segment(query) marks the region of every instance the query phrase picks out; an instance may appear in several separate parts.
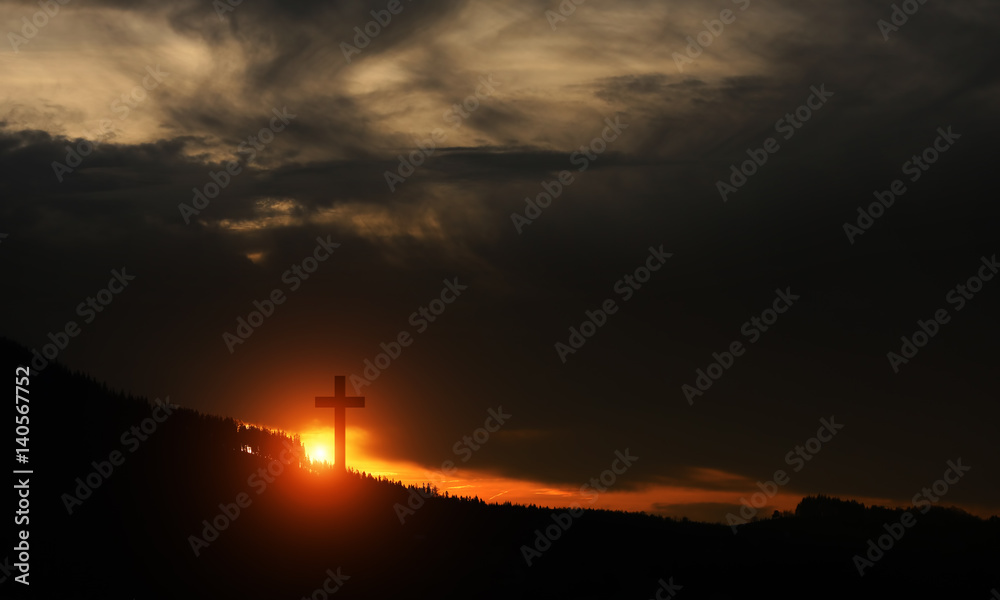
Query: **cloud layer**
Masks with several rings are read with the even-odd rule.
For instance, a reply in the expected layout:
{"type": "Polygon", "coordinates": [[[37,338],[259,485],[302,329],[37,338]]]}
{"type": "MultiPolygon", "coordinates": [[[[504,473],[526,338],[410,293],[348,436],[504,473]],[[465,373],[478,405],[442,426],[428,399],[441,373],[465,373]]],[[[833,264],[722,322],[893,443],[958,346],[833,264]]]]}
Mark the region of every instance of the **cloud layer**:
{"type": "MultiPolygon", "coordinates": [[[[414,331],[409,315],[439,296],[445,278],[470,286],[364,393],[371,399],[357,423],[384,436],[383,456],[434,466],[451,454],[451,444],[500,403],[514,415],[509,433],[484,446],[470,466],[502,476],[579,486],[617,449],[629,448],[643,458],[619,486],[689,485],[704,490],[706,470],[757,481],[783,467],[786,451],[813,435],[818,418],[836,415],[847,427],[789,486],[797,491],[907,500],[958,455],[978,469],[948,501],[986,506],[999,468],[987,441],[995,437],[993,289],[987,284],[898,375],[885,360],[918,327],[997,250],[991,161],[997,132],[997,6],[988,2],[927,2],[885,39],[877,21],[891,21],[891,7],[776,1],[583,3],[561,21],[545,17],[557,2],[406,2],[362,49],[355,36],[388,2],[246,2],[220,16],[207,2],[66,4],[25,44],[0,52],[0,226],[9,236],[0,247],[0,267],[16,293],[4,295],[2,332],[38,349],[107,281],[109,270],[126,266],[138,279],[59,356],[71,365],[135,391],[294,430],[315,422],[310,396],[329,391],[332,373],[358,373],[402,330],[414,331]],[[736,339],[747,343],[747,353],[691,407],[680,390],[736,339]],[[289,299],[231,355],[221,336],[279,286],[289,299]],[[555,347],[610,297],[620,309],[563,364],[555,347]],[[898,178],[908,190],[852,244],[843,228],[898,178]],[[741,329],[787,287],[803,298],[752,345],[741,329]],[[293,292],[282,275],[311,255],[320,235],[342,246],[293,292]],[[660,246],[674,256],[626,301],[615,286],[660,246]],[[724,202],[718,186],[770,138],[780,147],[724,202]],[[950,127],[961,136],[914,182],[901,169],[950,127]],[[519,233],[512,214],[526,215],[526,199],[559,194],[519,233]],[[187,222],[180,208],[214,184],[223,188],[187,222]],[[821,86],[833,94],[820,108],[801,109],[821,86]],[[84,140],[98,143],[75,167],[66,147],[90,148],[84,140]],[[729,9],[735,20],[699,39],[729,9]],[[294,115],[279,132],[272,128],[276,111],[294,115]],[[688,38],[712,41],[690,58],[688,38]],[[169,74],[151,88],[150,69],[169,74]],[[359,47],[348,63],[342,43],[359,47]],[[556,185],[565,170],[574,182],[556,185]]],[[[0,3],[4,31],[19,32],[38,4],[0,3]]]]}

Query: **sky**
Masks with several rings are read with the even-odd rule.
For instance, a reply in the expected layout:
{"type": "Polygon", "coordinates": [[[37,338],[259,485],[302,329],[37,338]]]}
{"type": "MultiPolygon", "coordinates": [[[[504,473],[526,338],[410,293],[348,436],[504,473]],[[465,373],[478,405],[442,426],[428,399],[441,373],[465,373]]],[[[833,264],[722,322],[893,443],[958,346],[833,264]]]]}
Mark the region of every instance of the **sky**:
{"type": "Polygon", "coordinates": [[[653,2],[457,1],[95,2],[58,4],[0,1],[0,268],[4,278],[0,333],[26,346],[121,389],[300,435],[313,454],[332,449],[333,411],[314,408],[314,396],[332,395],[335,375],[349,376],[348,393],[366,396],[366,408],[348,410],[348,465],[491,500],[623,509],[719,522],[757,491],[774,490],[761,510],[791,510],[803,495],[821,494],[905,506],[960,459],[970,470],[937,501],[983,515],[998,514],[997,316],[995,142],[998,131],[1000,5],[983,0],[892,4],[746,0],[653,2]]]}

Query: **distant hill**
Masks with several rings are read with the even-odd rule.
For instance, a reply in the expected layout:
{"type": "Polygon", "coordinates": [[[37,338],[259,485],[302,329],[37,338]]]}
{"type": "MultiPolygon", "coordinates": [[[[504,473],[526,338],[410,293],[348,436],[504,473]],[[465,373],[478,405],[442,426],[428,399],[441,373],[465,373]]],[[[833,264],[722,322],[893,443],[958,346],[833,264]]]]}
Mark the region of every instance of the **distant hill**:
{"type": "MultiPolygon", "coordinates": [[[[342,478],[329,468],[309,468],[296,437],[246,426],[233,419],[207,415],[185,408],[163,408],[52,364],[30,382],[30,522],[31,572],[29,589],[12,581],[16,570],[0,584],[2,598],[182,599],[417,598],[633,598],[692,598],[987,598],[1000,581],[1000,522],[936,507],[917,519],[861,577],[853,556],[869,552],[868,541],[893,532],[905,512],[823,497],[806,498],[792,515],[743,524],[735,535],[729,526],[610,511],[587,511],[575,518],[560,510],[441,497],[431,488],[407,488],[396,482],[353,472],[342,478]]],[[[25,348],[0,339],[0,355],[9,371],[31,359],[25,348]]]]}

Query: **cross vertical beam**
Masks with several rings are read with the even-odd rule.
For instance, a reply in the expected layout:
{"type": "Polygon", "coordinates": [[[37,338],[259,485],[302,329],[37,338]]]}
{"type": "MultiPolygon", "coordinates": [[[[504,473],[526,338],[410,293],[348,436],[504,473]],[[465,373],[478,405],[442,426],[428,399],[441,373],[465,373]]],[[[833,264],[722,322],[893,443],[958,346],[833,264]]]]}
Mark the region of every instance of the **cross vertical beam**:
{"type": "Polygon", "coordinates": [[[335,466],[341,473],[346,472],[346,408],[365,408],[365,396],[346,396],[346,376],[335,376],[335,395],[331,397],[322,396],[315,398],[317,408],[335,408],[335,466]]]}

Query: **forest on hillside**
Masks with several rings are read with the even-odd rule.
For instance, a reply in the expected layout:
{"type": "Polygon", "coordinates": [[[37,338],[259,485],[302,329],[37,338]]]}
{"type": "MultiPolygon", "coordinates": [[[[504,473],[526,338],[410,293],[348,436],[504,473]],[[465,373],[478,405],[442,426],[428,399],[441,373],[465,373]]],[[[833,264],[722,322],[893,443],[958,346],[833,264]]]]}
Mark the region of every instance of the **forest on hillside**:
{"type": "MultiPolygon", "coordinates": [[[[671,519],[649,514],[589,510],[581,512],[443,496],[431,485],[410,486],[355,470],[342,477],[327,464],[307,462],[297,436],[247,425],[234,418],[211,415],[114,390],[88,377],[53,365],[32,379],[31,586],[14,585],[8,556],[0,594],[4,597],[63,597],[100,599],[195,598],[384,598],[405,596],[446,598],[649,598],[674,594],[684,598],[743,598],[750,592],[781,598],[865,598],[918,597],[987,598],[1000,581],[1000,519],[983,520],[953,508],[912,511],[916,525],[898,525],[907,512],[821,496],[803,499],[794,513],[770,515],[738,527],[671,519]],[[884,549],[872,552],[870,540],[884,549]]],[[[4,364],[24,363],[25,349],[3,341],[4,364]]]]}

